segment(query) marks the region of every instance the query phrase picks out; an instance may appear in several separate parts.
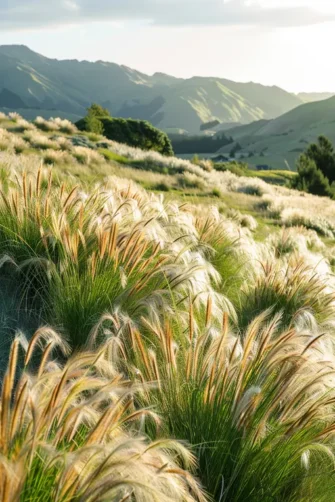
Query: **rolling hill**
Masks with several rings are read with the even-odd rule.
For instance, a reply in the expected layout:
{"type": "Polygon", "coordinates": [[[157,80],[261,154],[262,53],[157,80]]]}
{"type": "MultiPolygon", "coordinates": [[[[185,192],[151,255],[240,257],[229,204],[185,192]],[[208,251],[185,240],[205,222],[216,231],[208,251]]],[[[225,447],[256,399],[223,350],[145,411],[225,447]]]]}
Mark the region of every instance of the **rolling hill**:
{"type": "MultiPolygon", "coordinates": [[[[304,104],[274,120],[265,120],[234,128],[229,130],[229,134],[241,147],[238,156],[248,157],[248,162],[255,165],[261,164],[278,169],[284,169],[289,164],[291,169],[294,169],[295,163],[300,154],[305,150],[307,145],[317,139],[319,135],[325,135],[333,142],[335,142],[335,96],[325,100],[304,104]]],[[[232,145],[221,149],[220,153],[226,154],[232,149],[232,145]]]]}
{"type": "Polygon", "coordinates": [[[277,87],[268,87],[253,83],[237,83],[229,80],[211,77],[197,77],[183,79],[159,73],[150,76],[122,65],[100,61],[94,62],[71,60],[61,61],[47,58],[34,52],[24,45],[0,46],[0,109],[13,110],[19,109],[25,117],[30,118],[32,109],[45,117],[60,115],[71,118],[85,115],[85,110],[93,101],[98,102],[108,108],[114,116],[129,117],[149,120],[156,126],[166,130],[182,129],[192,134],[199,133],[201,124],[218,119],[222,124],[236,123],[247,124],[257,120],[274,118],[298,106],[302,103],[300,98],[277,87]]]}
{"type": "Polygon", "coordinates": [[[311,93],[302,92],[297,95],[302,101],[307,103],[310,102],[325,100],[330,98],[334,96],[335,92],[331,92],[311,93]]]}

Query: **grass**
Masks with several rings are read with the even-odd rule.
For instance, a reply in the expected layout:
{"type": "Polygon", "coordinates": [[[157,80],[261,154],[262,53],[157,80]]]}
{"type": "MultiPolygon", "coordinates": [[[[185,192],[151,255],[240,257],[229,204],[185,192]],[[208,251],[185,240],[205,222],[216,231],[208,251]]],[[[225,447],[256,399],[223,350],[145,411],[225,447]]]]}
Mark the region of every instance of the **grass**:
{"type": "Polygon", "coordinates": [[[296,172],[281,170],[270,170],[266,171],[262,170],[257,171],[251,171],[250,177],[251,176],[262,179],[262,180],[272,184],[285,185],[297,175],[296,172]]]}
{"type": "Polygon", "coordinates": [[[320,280],[313,267],[307,266],[303,259],[298,260],[293,256],[289,262],[283,266],[278,262],[274,264],[269,261],[262,264],[260,272],[255,274],[254,280],[242,289],[239,324],[242,327],[246,326],[250,319],[260,314],[267,309],[272,308],[274,312],[282,313],[283,322],[285,327],[293,322],[299,323],[307,315],[308,322],[312,322],[316,328],[319,323],[322,330],[322,325],[333,320],[333,311],[332,306],[335,298],[333,293],[328,293],[326,285],[320,280]]]}
{"type": "Polygon", "coordinates": [[[106,160],[118,162],[116,163],[125,165],[129,164],[129,162],[127,158],[123,156],[117,154],[107,149],[100,149],[99,151],[103,156],[106,160]]]}
{"type": "Polygon", "coordinates": [[[122,335],[128,350],[128,357],[140,381],[158,381],[158,389],[154,397],[149,399],[165,418],[164,434],[189,440],[199,460],[199,473],[205,486],[217,501],[303,500],[307,492],[310,500],[327,500],[334,486],[333,454],[326,438],[333,425],[325,418],[333,398],[327,380],[329,370],[318,355],[318,341],[291,328],[287,331],[279,331],[280,316],[271,317],[270,312],[264,313],[250,324],[239,338],[229,328],[226,316],[221,331],[211,317],[210,302],[202,326],[197,329],[192,306],[189,315],[189,327],[186,333],[179,330],[178,323],[166,321],[165,325],[147,324],[147,334],[144,338],[132,328],[122,335]],[[318,400],[313,401],[317,388],[318,400]]]}
{"type": "Polygon", "coordinates": [[[141,391],[141,387],[123,379],[115,370],[107,358],[109,346],[101,347],[97,353],[78,354],[69,359],[63,368],[51,358],[54,351],[68,352],[68,348],[57,334],[49,329],[40,329],[32,338],[29,344],[22,337],[17,337],[12,345],[7,372],[4,378],[1,399],[0,470],[1,474],[0,495],[3,501],[28,501],[73,502],[80,499],[91,502],[108,498],[108,500],[163,501],[175,500],[180,502],[203,501],[204,497],[195,480],[181,466],[192,467],[195,458],[180,443],[168,440],[150,441],[139,432],[141,420],[157,422],[157,418],[151,411],[135,407],[134,396],[141,391]],[[40,353],[39,362],[33,364],[36,376],[32,376],[29,370],[36,350],[40,353]],[[18,363],[22,360],[19,380],[15,384],[15,376],[18,372],[18,363]]]}
{"type": "Polygon", "coordinates": [[[7,501],[72,501],[193,502],[326,501],[334,499],[334,344],[335,308],[334,252],[335,203],[329,199],[302,194],[257,178],[212,170],[212,166],[192,163],[137,150],[99,138],[70,132],[62,121],[38,121],[39,127],[23,124],[15,114],[10,119],[0,116],[3,150],[0,154],[0,382],[0,499],[7,501]]]}

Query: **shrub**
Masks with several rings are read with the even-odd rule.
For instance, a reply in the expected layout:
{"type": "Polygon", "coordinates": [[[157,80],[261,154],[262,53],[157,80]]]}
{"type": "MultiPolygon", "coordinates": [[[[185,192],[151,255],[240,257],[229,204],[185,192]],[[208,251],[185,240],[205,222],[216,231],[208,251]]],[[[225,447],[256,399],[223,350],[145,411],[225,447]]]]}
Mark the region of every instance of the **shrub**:
{"type": "Polygon", "coordinates": [[[221,198],[222,194],[220,190],[221,189],[215,188],[214,188],[211,193],[212,195],[213,196],[219,198],[221,198]]]}
{"type": "Polygon", "coordinates": [[[161,183],[157,183],[154,187],[154,191],[155,190],[162,192],[169,192],[171,190],[171,186],[168,183],[164,182],[159,182],[161,183]]]}
{"type": "Polygon", "coordinates": [[[146,150],[153,150],[161,153],[164,155],[173,155],[171,143],[168,137],[165,133],[154,127],[148,122],[139,120],[105,117],[98,117],[94,115],[88,114],[87,117],[76,123],[79,130],[103,134],[95,128],[96,121],[101,122],[103,129],[103,133],[108,139],[146,150]],[[90,127],[93,123],[93,129],[90,127]]]}

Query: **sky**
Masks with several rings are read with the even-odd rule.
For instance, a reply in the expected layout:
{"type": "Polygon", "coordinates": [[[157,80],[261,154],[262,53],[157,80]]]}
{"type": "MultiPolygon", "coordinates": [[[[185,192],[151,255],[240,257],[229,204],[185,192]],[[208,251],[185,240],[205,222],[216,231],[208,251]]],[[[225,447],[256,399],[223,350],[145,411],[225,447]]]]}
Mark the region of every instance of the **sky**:
{"type": "Polygon", "coordinates": [[[335,39],[335,0],[55,0],[0,0],[0,44],[23,44],[48,57],[60,59],[99,60],[110,61],[126,65],[149,74],[159,71],[181,77],[202,76],[217,76],[239,81],[254,81],[269,85],[277,85],[292,92],[335,92],[335,66],[333,62],[333,50],[335,39]]]}

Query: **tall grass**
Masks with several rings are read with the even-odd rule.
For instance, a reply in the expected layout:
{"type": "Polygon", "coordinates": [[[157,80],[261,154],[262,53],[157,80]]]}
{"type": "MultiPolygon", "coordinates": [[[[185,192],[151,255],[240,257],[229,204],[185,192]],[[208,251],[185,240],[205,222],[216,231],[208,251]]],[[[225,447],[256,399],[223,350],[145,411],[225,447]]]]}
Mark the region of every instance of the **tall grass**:
{"type": "Polygon", "coordinates": [[[236,307],[239,305],[240,293],[243,284],[250,273],[254,268],[254,263],[257,258],[258,251],[254,242],[249,237],[248,232],[233,221],[222,217],[217,211],[213,210],[205,216],[201,215],[197,216],[195,224],[199,234],[199,243],[205,247],[207,257],[213,265],[220,275],[220,283],[218,289],[228,297],[236,307]]]}
{"type": "Polygon", "coordinates": [[[75,187],[68,189],[64,185],[54,186],[51,174],[39,169],[37,176],[25,173],[17,178],[16,187],[2,193],[0,205],[0,254],[16,265],[17,280],[22,284],[25,301],[41,311],[42,317],[72,338],[73,345],[78,346],[84,343],[90,331],[105,311],[120,311],[136,320],[145,313],[151,318],[159,317],[161,312],[173,311],[175,303],[182,305],[191,293],[197,294],[200,304],[212,292],[217,304],[225,305],[224,298],[214,294],[212,286],[218,275],[199,251],[189,249],[195,239],[192,227],[185,236],[184,229],[176,226],[177,214],[169,218],[161,204],[149,201],[144,192],[136,190],[133,194],[129,188],[120,191],[98,190],[89,196],[75,187]]]}
{"type": "Polygon", "coordinates": [[[239,314],[240,327],[245,327],[253,317],[261,314],[264,310],[272,308],[275,313],[283,312],[282,322],[287,326],[294,322],[298,323],[306,318],[316,326],[328,325],[328,330],[334,322],[335,308],[335,297],[334,292],[330,290],[314,268],[306,264],[303,258],[292,256],[286,264],[268,261],[261,264],[260,272],[255,274],[253,280],[246,284],[241,291],[242,299],[239,314]]]}
{"type": "Polygon", "coordinates": [[[334,455],[333,451],[334,429],[334,358],[326,352],[322,340],[323,335],[316,336],[308,331],[298,332],[293,328],[281,331],[281,316],[269,317],[269,311],[253,321],[240,338],[230,331],[226,316],[220,332],[211,322],[211,307],[209,302],[202,330],[198,334],[194,330],[193,310],[191,306],[188,332],[180,331],[176,323],[166,320],[165,324],[155,325],[146,322],[145,337],[131,326],[116,329],[115,319],[104,318],[100,330],[113,329],[118,339],[123,340],[121,366],[133,368],[133,377],[142,382],[158,381],[158,390],[144,401],[154,405],[165,419],[164,434],[185,439],[192,445],[199,461],[199,476],[216,501],[274,501],[328,500],[334,488],[334,455]]]}
{"type": "Polygon", "coordinates": [[[136,394],[143,391],[140,386],[123,379],[105,358],[110,349],[108,345],[99,349],[98,353],[81,353],[74,356],[63,367],[52,358],[55,351],[68,352],[67,346],[55,332],[47,328],[37,331],[29,343],[20,335],[13,343],[7,371],[3,381],[0,405],[0,497],[3,502],[32,501],[66,502],[84,500],[88,502],[108,500],[113,501],[129,500],[154,502],[159,501],[199,502],[205,499],[196,481],[180,464],[192,468],[194,459],[184,446],[173,440],[158,440],[151,443],[141,432],[141,422],[148,419],[157,422],[158,418],[150,411],[136,406],[136,394]],[[22,360],[22,371],[18,366],[22,360]],[[24,348],[22,357],[19,349],[24,348]],[[37,364],[35,352],[39,360],[37,364]]]}
{"type": "Polygon", "coordinates": [[[0,202],[0,344],[3,363],[17,327],[28,335],[16,335],[1,386],[0,417],[0,496],[2,500],[74,502],[85,501],[201,501],[205,498],[191,473],[197,464],[196,475],[215,502],[329,501],[334,499],[334,371],[335,282],[332,272],[332,239],[335,220],[335,203],[257,181],[172,158],[168,159],[110,142],[93,143],[101,138],[72,137],[64,121],[40,119],[29,131],[20,117],[0,120],[14,131],[0,129],[0,202]],[[111,175],[128,171],[127,163],[136,167],[136,179],[141,179],[141,168],[169,173],[156,179],[173,187],[187,185],[208,195],[216,188],[222,199],[204,197],[201,204],[187,204],[164,196],[151,194],[130,181],[111,175]],[[259,229],[254,218],[235,209],[235,199],[259,217],[259,229]],[[91,183],[89,187],[78,181],[83,172],[91,183]],[[186,441],[193,450],[191,454],[177,441],[186,441]],[[50,325],[33,335],[34,327],[50,325]],[[216,207],[225,203],[224,214],[216,207]]]}
{"type": "Polygon", "coordinates": [[[66,134],[70,134],[68,135],[74,134],[78,131],[76,127],[73,123],[66,119],[56,118],[52,118],[48,120],[41,117],[37,117],[34,121],[36,128],[41,130],[45,132],[60,132],[66,134]]]}

